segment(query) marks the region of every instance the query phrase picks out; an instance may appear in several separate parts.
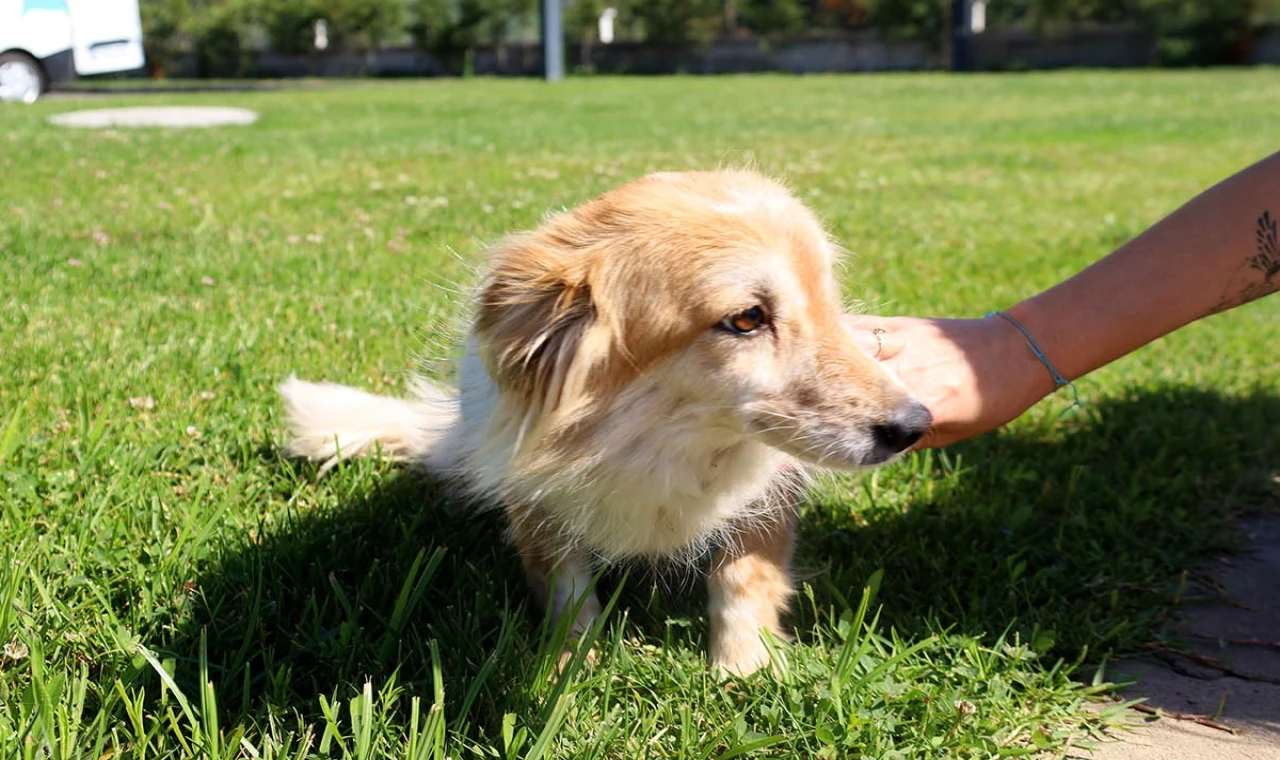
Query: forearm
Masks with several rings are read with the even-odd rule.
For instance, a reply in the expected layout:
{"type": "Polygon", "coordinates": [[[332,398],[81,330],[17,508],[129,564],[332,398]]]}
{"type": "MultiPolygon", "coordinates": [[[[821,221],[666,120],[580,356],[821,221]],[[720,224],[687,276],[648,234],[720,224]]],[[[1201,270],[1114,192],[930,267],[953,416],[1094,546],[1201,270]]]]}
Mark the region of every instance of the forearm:
{"type": "MultiPolygon", "coordinates": [[[[1280,215],[1280,154],[1276,154],[1211,188],[1121,248],[1066,281],[1004,311],[1027,329],[1048,359],[1067,380],[1076,379],[1194,320],[1238,306],[1280,289],[1280,243],[1277,239],[1277,219],[1280,215]]],[[[935,320],[911,318],[851,317],[852,335],[899,376],[932,412],[935,425],[918,446],[939,447],[986,432],[1019,416],[1055,388],[1053,376],[1029,348],[1025,336],[1010,322],[995,315],[986,319],[935,320]]]]}
{"type": "MultiPolygon", "coordinates": [[[[1192,321],[1249,302],[1280,288],[1280,248],[1277,244],[1277,219],[1280,215],[1280,156],[1279,152],[1211,188],[1121,248],[1066,281],[1007,310],[1028,328],[1056,367],[1068,379],[1076,379],[1192,321]]],[[[1043,396],[1054,389],[1046,377],[1035,378],[1033,391],[1043,396]]]]}

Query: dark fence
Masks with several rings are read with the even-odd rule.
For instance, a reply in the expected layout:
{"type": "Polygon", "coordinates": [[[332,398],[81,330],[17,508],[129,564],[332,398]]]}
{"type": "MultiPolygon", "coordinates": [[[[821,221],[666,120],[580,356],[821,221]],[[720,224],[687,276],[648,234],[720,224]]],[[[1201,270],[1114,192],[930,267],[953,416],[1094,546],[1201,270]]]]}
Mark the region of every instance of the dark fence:
{"type": "Polygon", "coordinates": [[[1125,68],[1146,66],[1154,63],[1156,44],[1155,36],[1138,27],[1117,26],[1077,29],[1053,35],[1040,34],[1028,29],[1001,29],[972,37],[971,52],[974,67],[979,70],[1028,70],[1076,67],[1103,68],[1125,68]]]}
{"type": "MultiPolygon", "coordinates": [[[[664,46],[633,42],[567,46],[566,55],[569,69],[611,74],[724,74],[758,72],[782,72],[798,74],[947,69],[947,54],[917,41],[889,41],[867,32],[833,36],[796,37],[779,40],[755,39],[724,40],[708,46],[664,46]]],[[[971,58],[977,70],[1032,70],[1074,67],[1115,68],[1150,66],[1156,62],[1156,42],[1151,34],[1137,27],[1117,26],[1080,29],[1050,34],[1015,28],[990,30],[971,39],[971,58]]],[[[411,48],[389,48],[370,52],[287,55],[264,51],[245,51],[232,74],[262,78],[447,76],[451,71],[432,54],[411,48]]],[[[475,49],[469,69],[479,75],[532,76],[542,72],[541,48],[533,43],[475,49]]],[[[1280,64],[1280,25],[1257,30],[1250,43],[1246,61],[1256,64],[1280,64]]],[[[170,77],[195,77],[198,70],[194,53],[181,54],[166,71],[170,77]]]]}

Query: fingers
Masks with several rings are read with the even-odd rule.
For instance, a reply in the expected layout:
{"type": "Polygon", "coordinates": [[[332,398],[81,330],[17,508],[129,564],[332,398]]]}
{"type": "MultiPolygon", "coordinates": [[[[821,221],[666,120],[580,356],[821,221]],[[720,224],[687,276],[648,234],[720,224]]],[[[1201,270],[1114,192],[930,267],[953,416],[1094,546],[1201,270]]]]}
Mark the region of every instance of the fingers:
{"type": "Polygon", "coordinates": [[[927,449],[931,449],[942,448],[949,445],[954,442],[952,436],[945,435],[935,424],[914,444],[910,447],[909,451],[919,451],[927,449]]]}
{"type": "Polygon", "coordinates": [[[850,330],[855,342],[864,352],[880,361],[892,359],[902,351],[905,346],[905,336],[893,318],[887,318],[867,316],[846,316],[846,327],[850,330]]]}
{"type": "Polygon", "coordinates": [[[906,338],[903,332],[890,326],[878,328],[879,332],[873,331],[873,336],[876,340],[877,359],[883,361],[893,359],[899,355],[906,347],[906,338]]]}

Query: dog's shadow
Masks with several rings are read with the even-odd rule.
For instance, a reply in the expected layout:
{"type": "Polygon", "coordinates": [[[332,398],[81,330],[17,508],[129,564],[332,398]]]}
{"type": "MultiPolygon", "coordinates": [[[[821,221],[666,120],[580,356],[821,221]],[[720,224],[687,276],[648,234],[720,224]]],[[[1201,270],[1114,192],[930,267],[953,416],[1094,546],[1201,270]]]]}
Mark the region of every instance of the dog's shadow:
{"type": "MultiPolygon", "coordinates": [[[[1181,388],[1105,400],[1036,433],[997,434],[951,448],[947,458],[922,456],[852,481],[855,490],[818,487],[802,518],[798,564],[817,605],[802,597],[790,621],[803,634],[814,626],[813,611],[856,602],[862,586],[878,568],[885,571],[877,599],[883,623],[909,636],[943,628],[993,636],[1011,628],[1028,636],[1048,637],[1065,657],[1134,646],[1173,602],[1166,585],[1199,553],[1230,545],[1229,511],[1272,498],[1280,453],[1280,395],[1266,388],[1240,398],[1181,388]]],[[[317,697],[339,685],[391,679],[417,694],[430,694],[437,673],[452,694],[478,684],[467,720],[495,728],[518,699],[540,658],[541,620],[528,610],[520,562],[503,539],[501,514],[450,501],[438,482],[375,461],[354,462],[317,483],[314,467],[286,462],[273,451],[264,453],[291,505],[285,516],[260,526],[198,580],[192,615],[167,641],[167,655],[195,663],[203,640],[223,710],[245,716],[294,710],[314,716],[317,697]]],[[[620,608],[627,612],[625,636],[663,639],[673,622],[689,621],[688,644],[700,646],[705,594],[686,574],[656,584],[642,573],[621,583],[620,608]]],[[[605,578],[605,593],[619,585],[617,574],[605,578]]]]}

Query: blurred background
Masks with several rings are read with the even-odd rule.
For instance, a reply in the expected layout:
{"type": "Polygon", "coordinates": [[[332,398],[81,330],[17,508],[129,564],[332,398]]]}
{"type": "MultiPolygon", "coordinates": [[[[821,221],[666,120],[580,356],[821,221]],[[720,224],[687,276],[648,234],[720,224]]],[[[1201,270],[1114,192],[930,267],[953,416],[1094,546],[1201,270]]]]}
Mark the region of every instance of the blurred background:
{"type": "MultiPolygon", "coordinates": [[[[1235,65],[1280,62],[1280,0],[776,0],[562,0],[566,68],[573,73],[723,73],[785,71],[794,73],[932,69],[1023,70],[1073,66],[1106,67],[1235,65]]],[[[149,77],[219,77],[538,75],[543,69],[538,0],[140,0],[149,77]]]]}

